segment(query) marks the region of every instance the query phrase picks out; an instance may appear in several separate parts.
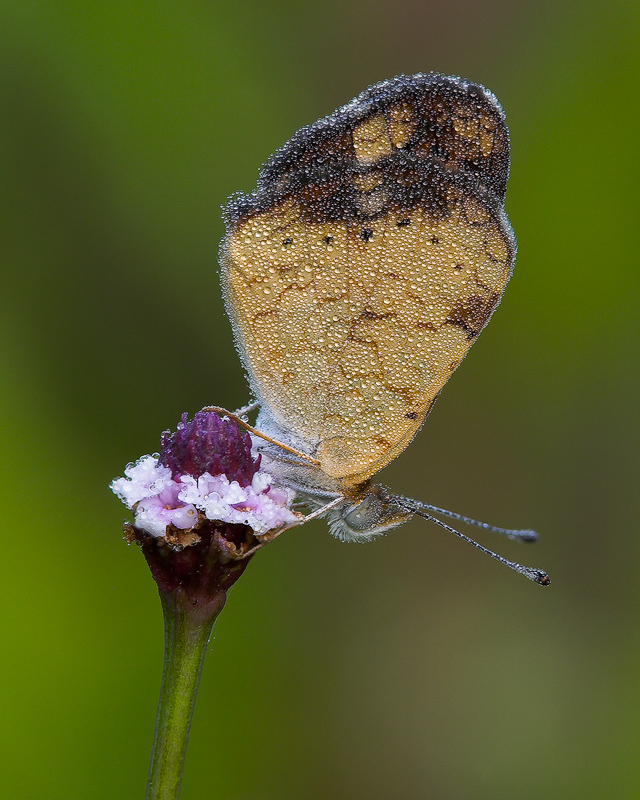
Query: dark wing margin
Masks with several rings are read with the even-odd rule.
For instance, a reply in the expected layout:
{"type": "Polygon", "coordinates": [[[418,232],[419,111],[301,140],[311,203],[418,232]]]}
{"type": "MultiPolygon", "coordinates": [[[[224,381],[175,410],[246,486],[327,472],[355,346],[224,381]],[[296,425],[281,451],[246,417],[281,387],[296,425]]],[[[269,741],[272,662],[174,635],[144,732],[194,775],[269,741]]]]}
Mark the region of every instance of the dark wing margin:
{"type": "Polygon", "coordinates": [[[402,75],[375,85],[332,114],[300,130],[266,162],[259,174],[256,190],[249,194],[235,194],[223,212],[228,230],[252,216],[293,199],[304,218],[313,223],[345,222],[359,225],[393,211],[402,212],[420,207],[434,219],[446,218],[455,199],[471,194],[491,211],[497,212],[503,206],[509,172],[509,138],[502,108],[493,94],[482,86],[460,78],[431,73],[410,76],[402,75]],[[384,120],[387,131],[398,132],[391,148],[380,147],[377,157],[363,159],[354,138],[358,131],[374,130],[376,119],[384,120]],[[369,185],[385,202],[362,201],[369,185]]]}

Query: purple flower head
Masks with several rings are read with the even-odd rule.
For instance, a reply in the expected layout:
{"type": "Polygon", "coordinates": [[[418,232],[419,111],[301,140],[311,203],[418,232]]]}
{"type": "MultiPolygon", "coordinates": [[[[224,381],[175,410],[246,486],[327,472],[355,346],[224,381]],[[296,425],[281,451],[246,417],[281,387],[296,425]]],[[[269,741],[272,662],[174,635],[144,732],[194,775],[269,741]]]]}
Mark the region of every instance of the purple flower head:
{"type": "Polygon", "coordinates": [[[193,421],[189,422],[187,413],[184,413],[175,433],[166,430],[161,436],[161,451],[158,463],[171,469],[173,479],[185,474],[197,478],[206,473],[213,475],[225,474],[230,481],[236,481],[242,486],[248,486],[259,468],[260,457],[253,459],[251,451],[252,447],[251,437],[232,420],[222,418],[215,412],[201,411],[195,414],[193,421]]]}
{"type": "Polygon", "coordinates": [[[197,542],[212,525],[219,532],[225,530],[223,538],[235,546],[231,530],[245,530],[253,537],[265,537],[270,532],[299,521],[299,515],[290,509],[296,494],[292,490],[273,487],[271,475],[259,469],[261,457],[253,458],[251,437],[232,420],[220,418],[216,412],[200,411],[190,423],[185,412],[175,433],[163,432],[161,440],[162,450],[159,456],[145,455],[125,468],[125,477],[113,480],[111,489],[134,514],[134,528],[158,539],[184,547],[197,542]]]}

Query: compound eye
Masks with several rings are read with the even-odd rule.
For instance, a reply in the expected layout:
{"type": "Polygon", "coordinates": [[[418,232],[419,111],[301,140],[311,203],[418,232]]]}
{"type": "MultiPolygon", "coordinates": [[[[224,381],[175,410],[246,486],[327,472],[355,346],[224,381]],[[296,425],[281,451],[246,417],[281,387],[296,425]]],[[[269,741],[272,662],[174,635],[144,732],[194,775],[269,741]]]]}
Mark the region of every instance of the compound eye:
{"type": "Polygon", "coordinates": [[[367,531],[375,528],[381,517],[383,510],[383,504],[379,497],[373,494],[369,494],[359,503],[355,506],[345,515],[344,520],[345,524],[354,532],[363,531],[367,531]]]}

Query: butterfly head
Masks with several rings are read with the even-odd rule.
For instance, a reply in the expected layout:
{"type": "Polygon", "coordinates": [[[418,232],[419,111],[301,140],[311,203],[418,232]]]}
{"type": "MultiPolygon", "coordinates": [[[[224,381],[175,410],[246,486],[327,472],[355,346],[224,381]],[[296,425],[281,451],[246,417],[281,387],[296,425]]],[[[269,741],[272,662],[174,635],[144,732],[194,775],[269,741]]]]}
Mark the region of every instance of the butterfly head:
{"type": "Polygon", "coordinates": [[[404,523],[412,516],[412,512],[402,508],[390,498],[385,488],[379,485],[365,484],[358,493],[345,498],[345,501],[327,513],[327,520],[333,535],[344,541],[368,541],[404,523]]]}

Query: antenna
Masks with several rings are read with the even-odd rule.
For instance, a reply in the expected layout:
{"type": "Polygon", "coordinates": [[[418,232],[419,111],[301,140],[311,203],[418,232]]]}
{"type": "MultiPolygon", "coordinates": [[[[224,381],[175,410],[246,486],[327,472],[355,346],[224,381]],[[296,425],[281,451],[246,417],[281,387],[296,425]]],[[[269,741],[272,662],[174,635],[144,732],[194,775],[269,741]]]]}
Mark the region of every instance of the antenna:
{"type": "Polygon", "coordinates": [[[406,510],[434,523],[480,550],[515,571],[523,575],[532,581],[542,586],[550,585],[550,579],[545,571],[520,564],[509,560],[490,550],[431,514],[427,511],[433,511],[470,524],[507,535],[510,538],[522,541],[536,541],[537,535],[534,531],[526,530],[514,530],[498,528],[463,516],[455,513],[426,504],[398,495],[390,495],[388,499],[406,510]]]}
{"type": "Polygon", "coordinates": [[[506,529],[488,524],[445,509],[440,508],[435,506],[399,496],[394,496],[393,499],[406,501],[415,507],[426,511],[441,514],[450,518],[455,519],[469,525],[473,525],[492,532],[505,535],[510,539],[525,542],[536,542],[539,538],[538,532],[528,529],[506,529]]]}

